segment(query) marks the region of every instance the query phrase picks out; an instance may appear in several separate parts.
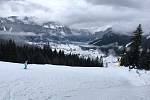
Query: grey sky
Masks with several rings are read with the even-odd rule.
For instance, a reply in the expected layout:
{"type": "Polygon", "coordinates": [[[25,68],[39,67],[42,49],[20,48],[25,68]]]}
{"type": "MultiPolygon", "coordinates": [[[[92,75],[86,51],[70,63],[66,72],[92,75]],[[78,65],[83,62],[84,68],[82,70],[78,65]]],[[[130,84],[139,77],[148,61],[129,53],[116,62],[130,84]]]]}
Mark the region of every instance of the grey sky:
{"type": "Polygon", "coordinates": [[[70,26],[71,27],[80,28],[84,28],[99,27],[107,25],[113,26],[114,29],[124,31],[129,31],[135,29],[135,28],[139,23],[143,24],[143,25],[145,32],[150,32],[150,24],[149,26],[150,20],[150,8],[149,3],[150,5],[150,0],[0,0],[0,16],[3,16],[2,17],[15,15],[22,16],[35,16],[46,20],[57,21],[65,24],[70,26]]]}

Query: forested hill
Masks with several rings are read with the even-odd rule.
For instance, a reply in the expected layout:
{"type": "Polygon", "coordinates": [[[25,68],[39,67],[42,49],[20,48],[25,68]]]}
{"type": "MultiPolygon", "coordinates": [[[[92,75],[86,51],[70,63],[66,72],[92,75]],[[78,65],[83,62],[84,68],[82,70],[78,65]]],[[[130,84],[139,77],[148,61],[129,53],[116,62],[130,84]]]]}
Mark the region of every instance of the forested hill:
{"type": "Polygon", "coordinates": [[[1,41],[0,44],[0,61],[13,62],[20,63],[24,63],[27,59],[30,64],[48,64],[61,65],[76,66],[80,66],[93,67],[91,66],[98,67],[102,67],[103,65],[102,58],[98,58],[97,56],[97,59],[85,58],[79,57],[78,55],[74,54],[63,54],[65,53],[61,50],[59,51],[55,50],[57,49],[53,50],[47,45],[46,44],[43,48],[29,45],[20,46],[16,45],[14,41],[10,40],[8,41],[1,41]]]}

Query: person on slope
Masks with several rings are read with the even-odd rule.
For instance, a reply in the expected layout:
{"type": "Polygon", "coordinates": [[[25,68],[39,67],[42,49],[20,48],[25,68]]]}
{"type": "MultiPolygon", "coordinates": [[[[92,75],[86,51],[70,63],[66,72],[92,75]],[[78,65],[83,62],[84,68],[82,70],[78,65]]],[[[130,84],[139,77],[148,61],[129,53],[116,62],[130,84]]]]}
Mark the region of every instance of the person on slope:
{"type": "Polygon", "coordinates": [[[25,61],[25,65],[24,69],[27,69],[28,61],[25,61]]]}

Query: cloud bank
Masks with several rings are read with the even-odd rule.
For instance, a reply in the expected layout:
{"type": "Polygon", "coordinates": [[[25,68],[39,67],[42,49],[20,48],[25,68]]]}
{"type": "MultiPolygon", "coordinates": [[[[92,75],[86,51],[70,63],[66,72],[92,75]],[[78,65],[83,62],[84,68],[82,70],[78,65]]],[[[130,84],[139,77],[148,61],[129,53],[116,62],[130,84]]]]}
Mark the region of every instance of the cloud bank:
{"type": "Polygon", "coordinates": [[[107,25],[111,25],[115,29],[121,31],[130,31],[134,30],[139,23],[141,23],[146,33],[150,32],[150,24],[149,26],[150,20],[150,16],[149,11],[150,13],[150,8],[149,3],[150,5],[150,0],[143,0],[145,1],[137,0],[0,0],[0,15],[1,17],[12,16],[16,15],[17,16],[35,16],[46,20],[57,21],[67,25],[71,27],[78,28],[84,28],[99,27],[107,25]]]}

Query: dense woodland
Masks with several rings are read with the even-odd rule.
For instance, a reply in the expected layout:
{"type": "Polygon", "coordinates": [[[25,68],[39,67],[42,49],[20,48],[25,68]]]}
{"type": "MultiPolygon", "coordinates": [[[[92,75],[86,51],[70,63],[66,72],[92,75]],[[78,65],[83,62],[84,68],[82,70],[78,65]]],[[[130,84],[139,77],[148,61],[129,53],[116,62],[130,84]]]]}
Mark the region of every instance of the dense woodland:
{"type": "Polygon", "coordinates": [[[76,66],[95,67],[102,67],[103,65],[103,61],[102,57],[100,58],[97,57],[96,59],[86,58],[79,57],[78,55],[74,54],[67,54],[69,55],[64,54],[64,52],[60,50],[58,53],[57,50],[54,50],[54,51],[47,45],[46,45],[42,48],[40,47],[27,45],[21,46],[16,45],[16,43],[14,41],[10,40],[8,41],[0,41],[0,61],[12,62],[19,63],[24,63],[26,61],[31,64],[48,64],[61,65],[76,66]]]}
{"type": "Polygon", "coordinates": [[[129,67],[130,69],[134,68],[137,69],[141,69],[150,70],[150,48],[148,47],[143,47],[141,46],[142,42],[142,35],[143,33],[141,25],[139,25],[136,31],[133,32],[133,34],[130,44],[125,48],[124,53],[123,55],[122,53],[121,61],[121,65],[129,67]]]}

